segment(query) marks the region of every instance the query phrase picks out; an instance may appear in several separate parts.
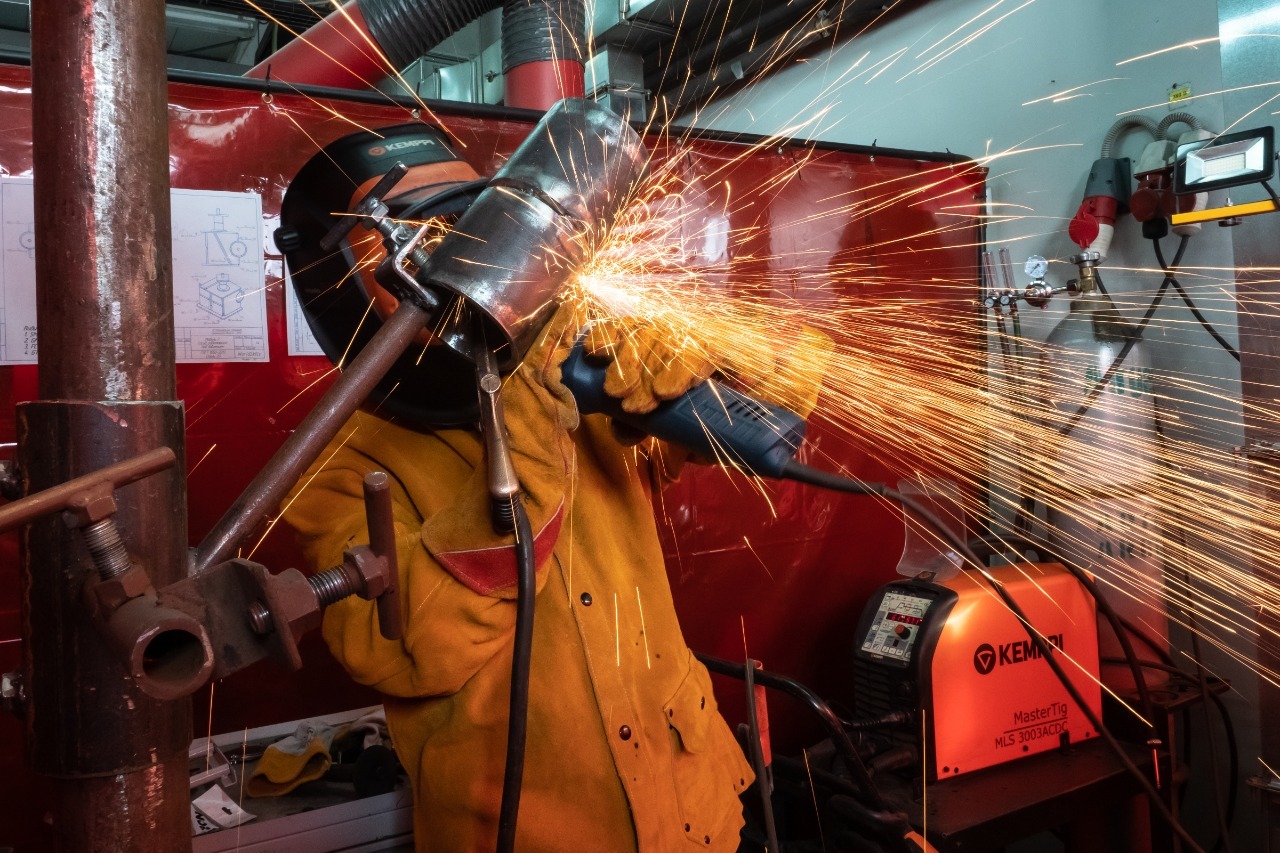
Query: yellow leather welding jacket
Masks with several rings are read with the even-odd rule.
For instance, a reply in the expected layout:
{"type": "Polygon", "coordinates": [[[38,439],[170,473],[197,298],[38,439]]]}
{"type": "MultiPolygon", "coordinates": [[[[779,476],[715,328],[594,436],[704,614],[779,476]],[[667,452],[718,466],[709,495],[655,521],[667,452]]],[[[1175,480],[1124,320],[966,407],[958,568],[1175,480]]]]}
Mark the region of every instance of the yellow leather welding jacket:
{"type": "MultiPolygon", "coordinates": [[[[518,851],[618,851],[737,850],[742,819],[738,796],[752,780],[751,770],[717,708],[708,674],[685,645],[674,609],[649,496],[657,464],[613,439],[606,419],[592,415],[569,435],[568,474],[550,494],[534,492],[527,500],[539,560],[524,782],[517,829],[518,851]]],[[[328,608],[322,629],[329,647],[354,678],[383,692],[391,738],[416,792],[415,834],[418,851],[491,851],[495,845],[504,765],[515,613],[515,558],[508,542],[493,535],[476,477],[484,476],[479,436],[467,431],[414,432],[359,413],[300,483],[286,512],[315,568],[336,564],[345,548],[367,541],[361,496],[361,477],[375,469],[392,476],[406,630],[403,641],[386,641],[379,634],[374,605],[353,597],[328,608]]]]}

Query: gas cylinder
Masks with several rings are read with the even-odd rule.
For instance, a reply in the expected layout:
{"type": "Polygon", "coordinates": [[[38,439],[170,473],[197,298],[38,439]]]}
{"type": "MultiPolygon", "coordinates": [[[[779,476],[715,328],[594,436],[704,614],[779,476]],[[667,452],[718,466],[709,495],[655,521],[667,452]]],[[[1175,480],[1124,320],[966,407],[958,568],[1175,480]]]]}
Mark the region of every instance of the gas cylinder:
{"type": "MultiPolygon", "coordinates": [[[[1061,556],[1094,575],[1100,591],[1118,614],[1165,648],[1168,644],[1162,561],[1156,518],[1158,487],[1158,444],[1155,400],[1148,354],[1134,327],[1126,322],[1110,298],[1098,288],[1096,253],[1086,253],[1073,259],[1081,268],[1078,291],[1069,312],[1046,339],[1042,359],[1043,390],[1048,408],[1047,423],[1057,436],[1046,465],[1044,493],[1051,544],[1061,556]],[[1112,371],[1112,365],[1124,353],[1123,361],[1112,371]]],[[[1102,679],[1109,688],[1127,692],[1135,689],[1131,671],[1126,665],[1102,664],[1102,679]]],[[[1102,660],[1123,657],[1112,627],[1104,622],[1098,632],[1102,660]]],[[[1148,686],[1165,681],[1168,676],[1151,669],[1146,673],[1148,686]]],[[[1135,650],[1144,656],[1144,643],[1134,641],[1135,650]]]]}

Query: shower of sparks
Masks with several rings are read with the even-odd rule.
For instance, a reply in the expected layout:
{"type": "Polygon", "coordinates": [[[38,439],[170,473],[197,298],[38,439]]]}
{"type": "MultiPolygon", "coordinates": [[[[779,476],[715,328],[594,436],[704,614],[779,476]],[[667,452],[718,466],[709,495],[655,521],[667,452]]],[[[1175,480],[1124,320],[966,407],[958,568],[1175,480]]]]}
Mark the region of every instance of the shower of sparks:
{"type": "MultiPolygon", "coordinates": [[[[622,322],[637,347],[654,338],[664,341],[662,359],[713,364],[725,379],[766,400],[804,411],[821,385],[817,414],[870,457],[911,478],[938,467],[960,483],[964,513],[979,518],[989,514],[977,499],[988,479],[998,508],[1031,528],[1021,498],[1029,495],[1061,519],[1085,519],[1110,534],[1101,552],[1086,523],[1057,531],[1062,555],[1093,571],[1106,591],[1139,607],[1169,605],[1173,622],[1189,622],[1177,614],[1190,611],[1210,643],[1254,669],[1232,638],[1261,630],[1252,607],[1280,608],[1280,593],[1272,582],[1246,570],[1253,552],[1280,554],[1280,538],[1267,518],[1265,500],[1249,489],[1237,460],[1223,451],[1157,434],[1144,403],[1153,380],[1143,366],[1121,368],[1084,417],[1075,418],[1093,383],[1098,355],[1023,339],[996,351],[994,370],[968,333],[971,314],[940,308],[939,301],[971,292],[969,280],[939,276],[926,287],[886,297],[895,282],[876,277],[865,258],[894,249],[895,238],[865,247],[838,263],[826,254],[774,256],[748,251],[760,226],[734,224],[744,220],[723,175],[685,174],[677,156],[656,165],[635,199],[607,232],[592,236],[589,258],[566,294],[586,319],[622,322]],[[1195,534],[1195,544],[1177,534],[1184,529],[1195,534]],[[1147,574],[1132,570],[1149,559],[1147,574]]],[[[937,178],[909,188],[889,182],[861,189],[857,198],[832,198],[802,226],[861,219],[895,206],[939,203],[961,220],[934,233],[969,229],[962,204],[947,204],[944,197],[974,164],[939,169],[937,178]]],[[[1207,396],[1206,413],[1227,422],[1232,404],[1203,377],[1162,376],[1160,392],[1187,391],[1207,396]]],[[[1141,309],[1151,294],[1128,295],[1097,315],[1106,333],[1122,340],[1121,310],[1141,309]]],[[[1189,269],[1182,276],[1218,285],[1213,271],[1189,269]]],[[[783,181],[802,180],[806,160],[801,158],[783,181]]],[[[1160,270],[1137,270],[1158,280],[1160,270]]]]}
{"type": "Polygon", "coordinates": [[[1179,50],[1189,49],[1196,50],[1202,45],[1224,41],[1229,41],[1241,38],[1280,38],[1277,34],[1263,33],[1242,33],[1228,36],[1219,36],[1196,39],[1133,57],[1117,62],[1115,66],[1121,66],[1179,50]]]}
{"type": "MultiPolygon", "coordinates": [[[[1062,224],[1021,205],[974,201],[968,193],[981,182],[980,169],[1067,144],[1011,147],[967,163],[940,164],[811,201],[786,227],[816,231],[866,222],[888,211],[915,210],[929,213],[929,230],[862,243],[836,253],[811,248],[774,253],[761,247],[776,223],[754,218],[759,196],[792,188],[823,155],[818,149],[790,147],[791,164],[750,194],[732,184],[734,167],[756,156],[783,152],[784,140],[819,138],[839,121],[832,103],[840,88],[916,62],[899,80],[921,75],[962,52],[1032,3],[1000,0],[921,50],[914,46],[851,60],[773,136],[742,146],[736,158],[703,159],[695,172],[664,100],[656,101],[648,132],[656,154],[647,177],[611,227],[581,235],[586,260],[563,295],[584,322],[616,321],[633,344],[662,340],[662,360],[713,365],[724,380],[769,401],[806,411],[870,459],[914,481],[944,473],[960,486],[955,514],[984,519],[996,514],[1016,520],[1005,551],[1045,535],[1044,520],[1028,511],[1030,499],[1059,518],[1091,521],[1111,535],[1103,551],[1084,523],[1057,530],[1061,555],[1092,571],[1105,591],[1138,607],[1166,608],[1175,623],[1192,626],[1221,652],[1256,671],[1239,638],[1252,636],[1275,652],[1280,641],[1254,614],[1280,608],[1280,589],[1271,576],[1250,572],[1251,562],[1280,564],[1280,536],[1263,495],[1280,484],[1275,470],[1246,471],[1236,456],[1205,444],[1153,433],[1142,394],[1155,380],[1139,366],[1123,367],[1081,418],[1074,415],[1088,399],[1098,357],[1009,334],[1003,318],[986,317],[990,353],[974,339],[974,313],[955,309],[974,295],[974,270],[937,268],[928,280],[904,281],[877,272],[876,261],[897,255],[919,257],[918,238],[931,236],[945,250],[959,249],[978,224],[1023,224],[1019,239],[1060,231],[1062,224]],[[1145,574],[1131,570],[1145,560],[1153,568],[1145,574]]],[[[1237,404],[1208,375],[1160,375],[1156,394],[1202,399],[1196,414],[1230,427],[1238,419],[1237,404]]],[[[782,68],[821,22],[808,14],[772,47],[754,44],[748,79],[782,68]]],[[[1152,290],[1120,297],[1099,315],[1101,325],[1120,335],[1119,317],[1141,314],[1160,280],[1161,270],[1103,268],[1104,278],[1113,271],[1152,278],[1152,290]]],[[[1228,292],[1237,270],[1188,266],[1179,272],[1189,287],[1228,292]]],[[[1023,103],[1061,102],[1122,78],[1112,76],[1023,103]]],[[[381,250],[371,234],[351,278],[376,266],[381,250]]],[[[1262,424],[1280,421],[1280,405],[1254,407],[1244,415],[1262,424]]],[[[1214,41],[1202,39],[1122,60],[1121,65],[1214,41]]],[[[1198,94],[1190,100],[1279,85],[1276,81],[1198,94]]],[[[692,121],[702,124],[717,107],[693,106],[692,121]]],[[[615,656],[621,665],[617,597],[615,593],[615,656]]],[[[814,447],[815,465],[832,468],[836,463],[814,447]]],[[[694,77],[686,74],[673,102],[683,98],[694,77]]],[[[767,483],[751,482],[764,499],[771,495],[767,483]]],[[[1121,115],[1167,106],[1164,102],[1124,111],[1121,115]]],[[[1161,317],[1174,330],[1191,321],[1161,317]]]]}

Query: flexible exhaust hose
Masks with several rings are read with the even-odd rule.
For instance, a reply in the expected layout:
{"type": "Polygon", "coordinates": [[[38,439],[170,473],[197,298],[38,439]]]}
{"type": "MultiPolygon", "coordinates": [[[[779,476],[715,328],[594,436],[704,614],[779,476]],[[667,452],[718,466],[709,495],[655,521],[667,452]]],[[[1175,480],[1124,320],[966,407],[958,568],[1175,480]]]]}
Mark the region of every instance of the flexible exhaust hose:
{"type": "Polygon", "coordinates": [[[1173,112],[1166,116],[1157,126],[1157,139],[1161,140],[1170,139],[1167,135],[1169,128],[1176,124],[1184,124],[1195,130],[1205,130],[1204,125],[1195,115],[1185,112],[1173,112]]]}
{"type": "Polygon", "coordinates": [[[503,69],[505,73],[518,66],[531,62],[569,60],[581,63],[583,59],[583,47],[586,37],[586,0],[506,0],[504,4],[502,36],[503,69]]]}
{"type": "Polygon", "coordinates": [[[1131,129],[1143,129],[1155,139],[1160,139],[1159,131],[1156,123],[1148,118],[1137,116],[1129,116],[1116,121],[1107,132],[1101,147],[1100,157],[1105,159],[1113,157],[1114,146],[1122,134],[1131,129]]]}
{"type": "Polygon", "coordinates": [[[373,38],[395,68],[403,69],[481,15],[502,5],[500,0],[360,0],[360,8],[373,38]]]}

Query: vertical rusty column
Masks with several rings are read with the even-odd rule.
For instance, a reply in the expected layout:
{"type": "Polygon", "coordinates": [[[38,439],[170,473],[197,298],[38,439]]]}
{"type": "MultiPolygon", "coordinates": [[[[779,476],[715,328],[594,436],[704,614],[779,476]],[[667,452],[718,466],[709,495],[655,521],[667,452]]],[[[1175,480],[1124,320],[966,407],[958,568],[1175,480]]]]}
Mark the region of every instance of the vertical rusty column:
{"type": "MultiPolygon", "coordinates": [[[[132,557],[146,568],[156,588],[181,578],[186,572],[186,516],[182,416],[175,386],[163,0],[43,0],[32,4],[33,81],[37,303],[40,400],[19,411],[19,460],[29,493],[164,443],[174,449],[180,461],[175,469],[119,490],[117,522],[132,557]]],[[[190,849],[186,752],[190,737],[190,701],[158,702],[138,690],[89,617],[80,594],[92,571],[84,544],[56,518],[29,526],[23,540],[25,662],[30,701],[27,718],[28,754],[37,772],[54,780],[53,820],[59,851],[170,851],[190,849]]]]}

